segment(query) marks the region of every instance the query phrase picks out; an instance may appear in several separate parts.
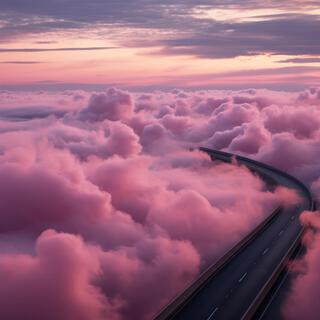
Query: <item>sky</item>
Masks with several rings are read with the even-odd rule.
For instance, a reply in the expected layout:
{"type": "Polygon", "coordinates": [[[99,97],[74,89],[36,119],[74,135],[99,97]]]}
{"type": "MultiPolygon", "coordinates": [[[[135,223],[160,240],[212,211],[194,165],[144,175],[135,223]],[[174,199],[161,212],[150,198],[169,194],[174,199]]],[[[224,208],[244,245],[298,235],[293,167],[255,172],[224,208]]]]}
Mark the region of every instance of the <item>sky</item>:
{"type": "Polygon", "coordinates": [[[78,1],[72,0],[2,0],[0,4],[0,89],[55,89],[101,89],[109,85],[135,90],[145,90],[178,88],[193,89],[240,89],[250,87],[292,91],[319,85],[320,49],[320,39],[317,35],[320,28],[320,16],[319,1],[288,1],[230,0],[226,1],[212,0],[180,0],[176,1],[132,0],[125,1],[107,0],[78,1]]]}

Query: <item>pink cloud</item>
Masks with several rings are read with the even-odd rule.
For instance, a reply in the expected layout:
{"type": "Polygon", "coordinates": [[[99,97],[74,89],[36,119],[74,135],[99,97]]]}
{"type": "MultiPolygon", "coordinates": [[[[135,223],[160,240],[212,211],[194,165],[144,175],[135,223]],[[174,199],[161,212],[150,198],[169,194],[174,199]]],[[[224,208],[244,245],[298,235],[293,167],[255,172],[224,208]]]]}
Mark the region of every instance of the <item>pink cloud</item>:
{"type": "MultiPolygon", "coordinates": [[[[0,318],[18,319],[23,311],[26,319],[149,319],[168,301],[198,275],[201,270],[217,259],[263,219],[280,203],[294,203],[299,199],[293,191],[278,187],[274,192],[267,191],[263,182],[243,166],[212,162],[205,154],[188,150],[195,147],[208,146],[246,154],[295,174],[311,185],[314,193],[319,197],[319,106],[316,89],[301,94],[252,90],[237,92],[221,92],[215,91],[181,92],[129,93],[115,88],[104,92],[91,94],[83,92],[46,93],[25,93],[28,108],[38,100],[50,106],[50,113],[40,116],[38,102],[33,109],[23,109],[27,117],[24,121],[15,121],[4,116],[1,121],[0,153],[0,277],[3,281],[3,290],[0,294],[0,318]],[[66,114],[55,115],[52,111],[62,109],[66,114]]],[[[24,93],[1,93],[5,103],[0,104],[0,116],[6,113],[6,103],[20,114],[24,93]]],[[[317,268],[317,259],[306,258],[304,277],[317,268]]],[[[311,285],[304,287],[305,296],[314,290],[311,285]]],[[[318,244],[316,240],[309,249],[311,253],[318,244]]]]}
{"type": "Polygon", "coordinates": [[[299,261],[295,263],[293,270],[295,274],[295,278],[288,297],[283,308],[283,313],[286,319],[291,320],[305,319],[310,320],[315,320],[319,318],[320,310],[319,303],[318,303],[320,292],[319,286],[320,280],[319,267],[320,269],[320,256],[319,252],[320,242],[319,230],[320,226],[319,211],[317,212],[305,212],[301,217],[301,221],[306,225],[315,228],[313,232],[308,234],[308,239],[304,241],[307,246],[308,250],[304,257],[299,261]]]}
{"type": "Polygon", "coordinates": [[[166,303],[178,290],[182,290],[199,272],[200,257],[196,251],[190,243],[186,241],[175,241],[162,237],[157,238],[146,239],[142,242],[137,244],[134,248],[126,248],[116,251],[104,253],[101,257],[102,272],[100,285],[104,293],[111,299],[119,297],[126,302],[121,309],[124,319],[150,319],[159,308],[166,303]]]}
{"type": "Polygon", "coordinates": [[[106,93],[94,94],[90,97],[89,103],[87,107],[81,111],[80,115],[81,119],[89,120],[94,121],[101,121],[107,119],[112,121],[123,120],[131,116],[134,107],[133,102],[132,96],[128,93],[114,88],[111,88],[106,91],[106,93]]]}
{"type": "Polygon", "coordinates": [[[257,158],[270,164],[281,169],[293,172],[300,169],[304,166],[309,165],[315,162],[316,156],[319,150],[320,145],[317,139],[311,140],[309,139],[305,140],[297,139],[292,133],[284,133],[274,134],[271,139],[270,143],[262,147],[259,151],[257,158]]]}
{"type": "Polygon", "coordinates": [[[262,146],[267,145],[271,139],[271,135],[260,123],[252,122],[253,123],[246,124],[242,126],[244,130],[242,134],[235,137],[229,145],[230,150],[237,152],[241,152],[249,154],[254,154],[258,152],[262,146]]]}
{"type": "Polygon", "coordinates": [[[5,319],[24,319],[29,320],[46,319],[51,320],[62,319],[108,319],[117,320],[121,318],[117,311],[121,302],[114,299],[111,303],[101,291],[93,285],[92,281],[97,278],[101,271],[97,255],[99,249],[85,244],[80,237],[47,230],[40,235],[36,242],[36,255],[18,254],[0,254],[0,277],[2,284],[0,291],[0,301],[1,317],[5,319]]]}
{"type": "Polygon", "coordinates": [[[313,106],[309,106],[301,107],[303,106],[298,106],[294,108],[287,106],[277,106],[273,105],[262,110],[265,117],[264,123],[266,128],[272,133],[289,132],[293,133],[296,137],[307,138],[311,137],[319,129],[320,123],[320,108],[313,106]]]}
{"type": "Polygon", "coordinates": [[[114,155],[119,155],[123,157],[128,157],[139,153],[142,148],[139,142],[139,138],[130,127],[120,122],[116,122],[111,124],[110,125],[110,134],[107,140],[106,145],[106,149],[109,154],[114,155]]]}

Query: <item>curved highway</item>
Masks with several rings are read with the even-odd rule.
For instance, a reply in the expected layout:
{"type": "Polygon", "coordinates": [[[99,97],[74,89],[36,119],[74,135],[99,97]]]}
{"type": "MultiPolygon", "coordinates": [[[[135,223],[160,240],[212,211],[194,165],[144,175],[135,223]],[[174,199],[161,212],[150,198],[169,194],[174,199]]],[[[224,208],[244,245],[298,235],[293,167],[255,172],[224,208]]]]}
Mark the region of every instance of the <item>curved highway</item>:
{"type": "Polygon", "coordinates": [[[288,260],[292,255],[300,243],[300,239],[304,230],[299,221],[299,215],[305,210],[313,210],[313,201],[309,191],[302,183],[295,178],[283,172],[272,167],[244,157],[205,148],[199,148],[211,156],[213,160],[217,159],[230,162],[234,156],[238,163],[246,166],[263,177],[269,183],[280,185],[294,189],[301,195],[301,202],[296,205],[284,208],[280,208],[264,221],[244,239],[214,265],[207,270],[188,288],[156,316],[155,320],[212,320],[217,319],[228,320],[251,319],[269,291],[285,267],[288,260]]]}

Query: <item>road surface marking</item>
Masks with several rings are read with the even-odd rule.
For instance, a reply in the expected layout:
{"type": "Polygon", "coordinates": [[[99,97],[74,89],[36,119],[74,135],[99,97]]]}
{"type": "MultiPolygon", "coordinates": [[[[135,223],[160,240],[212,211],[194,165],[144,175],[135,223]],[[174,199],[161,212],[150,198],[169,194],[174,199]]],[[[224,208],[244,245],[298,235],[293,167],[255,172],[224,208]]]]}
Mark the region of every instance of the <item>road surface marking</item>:
{"type": "Polygon", "coordinates": [[[268,252],[269,248],[267,248],[263,251],[262,255],[266,254],[268,252]]]}
{"type": "Polygon", "coordinates": [[[210,320],[217,311],[218,311],[218,307],[216,307],[207,319],[208,320],[210,320]]]}
{"type": "Polygon", "coordinates": [[[239,280],[239,282],[243,282],[241,281],[246,277],[247,273],[247,271],[239,280]]]}
{"type": "Polygon", "coordinates": [[[282,229],[279,233],[279,236],[282,236],[280,235],[284,232],[283,231],[282,229]]]}

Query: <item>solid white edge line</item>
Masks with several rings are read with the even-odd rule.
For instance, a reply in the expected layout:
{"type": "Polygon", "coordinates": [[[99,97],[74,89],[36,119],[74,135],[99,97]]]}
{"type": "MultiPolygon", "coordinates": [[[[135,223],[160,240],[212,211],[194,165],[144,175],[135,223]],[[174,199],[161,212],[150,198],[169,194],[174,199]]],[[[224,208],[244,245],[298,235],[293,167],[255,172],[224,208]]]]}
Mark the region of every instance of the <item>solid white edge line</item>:
{"type": "Polygon", "coordinates": [[[258,320],[261,320],[268,309],[275,298],[276,295],[278,291],[279,291],[289,274],[289,272],[287,272],[284,277],[280,283],[278,287],[274,293],[266,306],[263,311],[258,320]]]}

